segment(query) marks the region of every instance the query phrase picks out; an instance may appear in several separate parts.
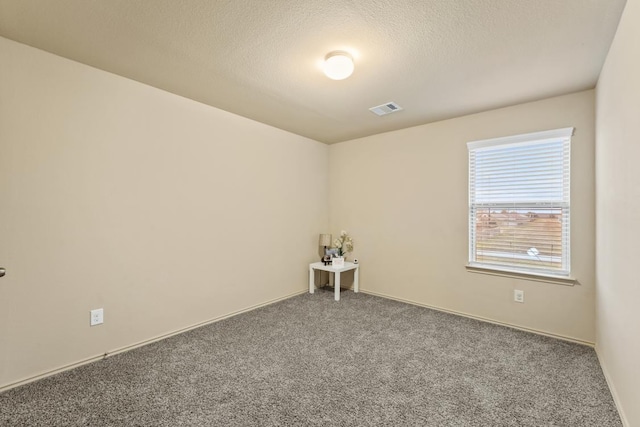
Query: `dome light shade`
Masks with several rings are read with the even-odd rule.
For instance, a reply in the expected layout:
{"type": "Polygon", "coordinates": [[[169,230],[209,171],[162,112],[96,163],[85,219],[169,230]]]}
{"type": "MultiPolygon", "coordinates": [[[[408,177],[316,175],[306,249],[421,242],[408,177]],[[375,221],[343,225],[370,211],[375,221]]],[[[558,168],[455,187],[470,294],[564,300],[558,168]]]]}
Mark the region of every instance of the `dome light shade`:
{"type": "Polygon", "coordinates": [[[348,53],[343,51],[335,51],[330,53],[325,57],[324,70],[325,75],[331,79],[336,80],[343,80],[350,76],[354,70],[354,64],[352,56],[348,53]]]}

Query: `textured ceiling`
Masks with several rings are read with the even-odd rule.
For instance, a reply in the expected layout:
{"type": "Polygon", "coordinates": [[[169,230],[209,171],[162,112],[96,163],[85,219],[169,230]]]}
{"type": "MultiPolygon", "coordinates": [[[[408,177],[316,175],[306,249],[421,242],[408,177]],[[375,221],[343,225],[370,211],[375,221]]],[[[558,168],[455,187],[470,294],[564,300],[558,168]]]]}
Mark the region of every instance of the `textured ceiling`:
{"type": "Polygon", "coordinates": [[[594,87],[618,23],[626,0],[135,0],[0,0],[0,35],[4,37],[323,142],[331,143],[594,87]],[[347,50],[355,56],[356,68],[353,76],[340,82],[327,79],[319,67],[326,53],[338,49],[347,50]],[[397,102],[405,111],[382,117],[375,116],[367,108],[391,101],[397,102]]]}

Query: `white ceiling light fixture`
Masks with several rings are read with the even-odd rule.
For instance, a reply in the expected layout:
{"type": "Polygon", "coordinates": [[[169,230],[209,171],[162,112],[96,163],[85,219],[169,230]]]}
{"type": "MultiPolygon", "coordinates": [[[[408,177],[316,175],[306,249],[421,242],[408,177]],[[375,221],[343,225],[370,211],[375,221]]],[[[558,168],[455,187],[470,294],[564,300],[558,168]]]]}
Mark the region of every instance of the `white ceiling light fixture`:
{"type": "Polygon", "coordinates": [[[348,52],[342,51],[334,51],[326,54],[323,70],[326,76],[334,80],[342,80],[347,78],[354,72],[354,66],[353,57],[348,52]]]}

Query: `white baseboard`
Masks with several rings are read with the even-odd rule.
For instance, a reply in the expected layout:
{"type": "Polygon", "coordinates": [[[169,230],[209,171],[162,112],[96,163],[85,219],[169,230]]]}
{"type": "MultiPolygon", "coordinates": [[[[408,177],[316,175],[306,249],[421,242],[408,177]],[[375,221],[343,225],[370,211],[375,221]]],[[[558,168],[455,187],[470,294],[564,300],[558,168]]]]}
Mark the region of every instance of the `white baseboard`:
{"type": "Polygon", "coordinates": [[[458,311],[431,305],[415,301],[396,297],[382,293],[365,290],[360,290],[360,292],[393,300],[432,309],[438,311],[456,315],[515,329],[527,332],[533,333],[587,346],[594,347],[595,343],[573,337],[561,335],[553,333],[532,328],[525,327],[484,317],[458,311]]]}
{"type": "Polygon", "coordinates": [[[122,347],[69,364],[29,377],[19,380],[15,382],[0,386],[0,393],[56,374],[82,366],[118,354],[137,348],[189,331],[210,324],[247,312],[269,305],[309,292],[305,289],[239,310],[186,327],[156,336],[155,337],[122,347]]]}
{"type": "Polygon", "coordinates": [[[595,351],[604,376],[611,394],[622,423],[624,427],[629,427],[631,426],[628,421],[622,406],[616,389],[613,383],[610,375],[599,353],[597,344],[595,347],[595,351]]]}

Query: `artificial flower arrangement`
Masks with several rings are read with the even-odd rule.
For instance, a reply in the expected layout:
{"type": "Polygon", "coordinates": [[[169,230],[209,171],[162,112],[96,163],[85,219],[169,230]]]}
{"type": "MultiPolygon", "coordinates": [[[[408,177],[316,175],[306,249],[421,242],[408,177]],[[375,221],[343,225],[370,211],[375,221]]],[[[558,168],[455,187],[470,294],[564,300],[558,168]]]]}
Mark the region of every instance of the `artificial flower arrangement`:
{"type": "Polygon", "coordinates": [[[341,230],[340,237],[335,239],[333,243],[335,248],[338,249],[338,255],[341,257],[345,257],[348,253],[352,252],[354,247],[353,244],[353,239],[345,230],[341,230]]]}

